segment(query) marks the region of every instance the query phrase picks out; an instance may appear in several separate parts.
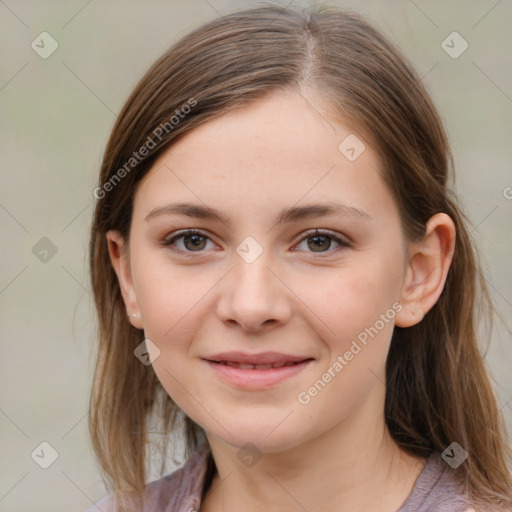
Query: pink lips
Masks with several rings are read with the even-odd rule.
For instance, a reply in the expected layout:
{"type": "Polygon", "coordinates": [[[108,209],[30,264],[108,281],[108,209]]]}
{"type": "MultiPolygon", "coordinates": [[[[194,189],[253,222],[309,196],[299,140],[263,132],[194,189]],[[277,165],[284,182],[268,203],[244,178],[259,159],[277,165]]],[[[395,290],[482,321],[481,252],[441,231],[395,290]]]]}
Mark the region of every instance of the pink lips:
{"type": "Polygon", "coordinates": [[[273,352],[267,352],[256,354],[249,354],[238,352],[225,352],[203,358],[218,376],[223,380],[236,387],[246,389],[267,388],[298,373],[306,367],[313,359],[309,357],[297,356],[273,352]]]}

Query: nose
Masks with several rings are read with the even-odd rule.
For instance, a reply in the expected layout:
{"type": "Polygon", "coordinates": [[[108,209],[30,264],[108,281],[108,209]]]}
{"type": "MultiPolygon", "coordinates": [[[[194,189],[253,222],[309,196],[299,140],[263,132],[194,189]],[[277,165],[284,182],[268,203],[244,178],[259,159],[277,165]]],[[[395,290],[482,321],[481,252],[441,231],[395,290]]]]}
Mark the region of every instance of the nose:
{"type": "Polygon", "coordinates": [[[217,312],[220,319],[231,326],[237,325],[246,331],[253,332],[266,331],[287,323],[291,315],[291,298],[292,294],[284,282],[280,278],[275,268],[271,268],[264,252],[260,257],[250,264],[235,254],[234,258],[234,268],[223,281],[217,312]]]}

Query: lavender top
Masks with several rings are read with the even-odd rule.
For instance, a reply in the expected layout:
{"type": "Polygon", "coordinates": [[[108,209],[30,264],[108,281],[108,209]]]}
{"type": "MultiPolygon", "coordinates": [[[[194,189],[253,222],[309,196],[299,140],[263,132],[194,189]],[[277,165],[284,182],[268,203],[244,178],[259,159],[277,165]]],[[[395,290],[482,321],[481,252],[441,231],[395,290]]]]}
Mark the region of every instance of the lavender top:
{"type": "MultiPolygon", "coordinates": [[[[146,489],[142,509],[137,505],[138,512],[198,512],[202,501],[203,491],[207,477],[208,461],[210,452],[206,450],[197,453],[190,458],[183,467],[159,479],[149,483],[146,489]]],[[[428,459],[424,468],[418,477],[410,494],[397,512],[465,512],[468,508],[468,503],[458,489],[450,474],[450,470],[438,453],[434,452],[428,459]]],[[[115,503],[111,496],[105,498],[90,508],[85,512],[115,512],[115,503]]]]}

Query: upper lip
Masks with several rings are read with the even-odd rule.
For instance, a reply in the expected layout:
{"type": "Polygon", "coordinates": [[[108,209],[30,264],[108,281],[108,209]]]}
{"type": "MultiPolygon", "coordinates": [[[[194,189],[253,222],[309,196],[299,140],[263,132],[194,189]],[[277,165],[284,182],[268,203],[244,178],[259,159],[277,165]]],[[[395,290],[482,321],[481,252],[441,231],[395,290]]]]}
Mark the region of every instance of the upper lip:
{"type": "Polygon", "coordinates": [[[262,365],[267,364],[284,364],[290,362],[300,362],[313,358],[309,357],[292,355],[274,352],[264,352],[256,354],[251,354],[240,352],[225,352],[203,358],[209,361],[222,362],[230,362],[244,364],[262,365]]]}

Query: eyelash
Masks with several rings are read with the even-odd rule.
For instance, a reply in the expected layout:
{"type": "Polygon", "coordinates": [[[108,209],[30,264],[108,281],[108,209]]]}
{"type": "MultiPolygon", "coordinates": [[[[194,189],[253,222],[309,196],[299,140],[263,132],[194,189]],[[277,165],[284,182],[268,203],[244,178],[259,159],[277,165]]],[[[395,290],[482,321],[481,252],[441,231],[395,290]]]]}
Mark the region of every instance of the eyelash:
{"type": "MultiPolygon", "coordinates": [[[[162,241],[162,245],[168,247],[172,250],[180,253],[188,257],[195,257],[192,255],[196,252],[200,254],[205,251],[184,251],[172,246],[176,241],[187,236],[198,235],[211,241],[210,237],[198,230],[192,229],[186,229],[178,232],[170,238],[168,237],[162,241]]],[[[316,236],[321,236],[329,238],[336,242],[341,246],[336,249],[317,253],[308,250],[312,254],[318,255],[323,258],[322,254],[326,254],[329,255],[338,250],[351,247],[351,244],[347,241],[342,239],[327,231],[318,229],[311,229],[313,230],[306,231],[304,236],[296,243],[299,244],[303,241],[316,236]]]]}

